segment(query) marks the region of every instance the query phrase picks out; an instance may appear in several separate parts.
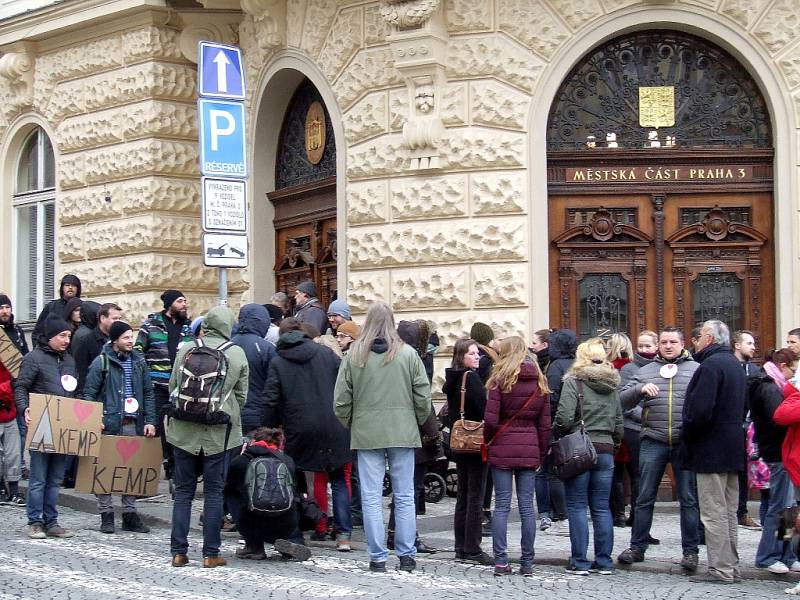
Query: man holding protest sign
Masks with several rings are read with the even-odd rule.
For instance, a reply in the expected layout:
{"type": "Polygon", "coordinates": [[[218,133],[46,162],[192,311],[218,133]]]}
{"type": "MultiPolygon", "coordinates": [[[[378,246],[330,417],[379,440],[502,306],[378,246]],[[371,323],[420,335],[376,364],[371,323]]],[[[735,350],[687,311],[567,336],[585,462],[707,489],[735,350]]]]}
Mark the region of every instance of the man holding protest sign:
{"type": "Polygon", "coordinates": [[[20,429],[17,418],[12,382],[17,376],[22,357],[29,352],[23,331],[14,323],[11,300],[6,294],[0,294],[0,328],[5,337],[0,336],[0,462],[3,466],[0,477],[4,484],[0,489],[0,503],[15,505],[24,505],[26,500],[19,494],[18,485],[21,474],[23,444],[20,439],[20,429]]]}
{"type": "MultiPolygon", "coordinates": [[[[24,415],[26,425],[30,425],[29,398],[30,393],[51,394],[73,398],[77,383],[74,359],[66,352],[70,342],[71,328],[61,316],[51,315],[45,320],[37,347],[23,358],[15,389],[16,410],[24,415]]],[[[27,498],[28,536],[35,539],[49,537],[72,537],[74,533],[60,526],[58,522],[57,500],[64,473],[66,458],[64,454],[31,450],[29,484],[27,498]]]]}
{"type": "MultiPolygon", "coordinates": [[[[144,436],[155,437],[156,415],[153,388],[147,364],[143,356],[134,350],[134,335],[130,324],[117,320],[110,325],[108,332],[108,341],[102,348],[100,355],[94,359],[89,368],[84,389],[84,399],[101,402],[104,406],[103,431],[106,435],[144,436]]],[[[122,530],[148,534],[149,529],[140,519],[135,506],[135,495],[122,495],[123,516],[122,530]]],[[[110,534],[115,532],[112,498],[110,494],[97,494],[98,507],[101,517],[101,532],[110,534]]]]}

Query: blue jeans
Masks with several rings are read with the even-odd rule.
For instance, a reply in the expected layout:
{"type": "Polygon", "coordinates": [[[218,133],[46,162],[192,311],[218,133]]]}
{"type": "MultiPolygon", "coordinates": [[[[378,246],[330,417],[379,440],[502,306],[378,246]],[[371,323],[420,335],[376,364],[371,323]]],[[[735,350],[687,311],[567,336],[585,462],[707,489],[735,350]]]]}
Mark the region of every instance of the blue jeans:
{"type": "Polygon", "coordinates": [[[389,465],[389,473],[392,485],[396,516],[395,547],[397,556],[415,556],[416,519],[415,514],[413,477],[414,471],[414,448],[387,448],[379,449],[357,450],[358,467],[364,526],[370,560],[374,562],[385,562],[389,555],[384,542],[385,536],[382,501],[383,482],[387,458],[389,465]]]}
{"type": "Polygon", "coordinates": [[[550,518],[550,488],[548,475],[542,467],[535,475],[535,488],[536,506],[540,517],[544,518],[545,517],[550,518]]]}
{"type": "Polygon", "coordinates": [[[19,429],[20,437],[21,453],[20,455],[21,459],[20,463],[21,467],[26,467],[25,456],[25,440],[27,433],[28,428],[25,422],[24,414],[17,414],[16,421],[19,429]]]}
{"type": "Polygon", "coordinates": [[[604,453],[598,454],[597,462],[590,470],[564,482],[565,486],[571,548],[570,565],[578,569],[588,570],[592,565],[587,558],[589,532],[586,509],[590,510],[593,528],[595,557],[594,565],[600,568],[613,569],[611,554],[613,547],[613,520],[610,509],[610,497],[614,467],[612,454],[604,453]]]}
{"type": "Polygon", "coordinates": [[[57,501],[66,466],[66,455],[46,453],[31,450],[30,455],[30,470],[27,497],[27,510],[28,524],[41,523],[47,529],[57,525],[58,516],[57,501]]]}
{"type": "Polygon", "coordinates": [[[341,467],[328,473],[328,478],[331,486],[334,517],[334,526],[337,533],[349,538],[351,534],[352,530],[351,499],[346,483],[344,467],[341,467]]]}
{"type": "Polygon", "coordinates": [[[648,547],[647,540],[649,536],[653,518],[653,512],[659,486],[667,464],[671,463],[677,484],[680,509],[680,525],[683,552],[698,552],[700,517],[693,472],[680,468],[679,445],[673,446],[644,437],[641,442],[639,461],[640,470],[639,485],[639,493],[635,506],[635,516],[631,536],[631,547],[645,553],[648,547]]]}
{"type": "Polygon", "coordinates": [[[195,455],[174,446],[173,450],[174,462],[173,478],[175,487],[172,517],[171,544],[171,555],[187,554],[192,502],[195,495],[198,475],[202,475],[204,496],[203,513],[203,542],[202,553],[203,557],[215,557],[219,555],[221,542],[220,529],[223,518],[223,491],[229,459],[229,452],[222,452],[208,456],[203,454],[195,455]]]}
{"type": "Polygon", "coordinates": [[[521,557],[520,562],[522,566],[531,566],[534,558],[534,545],[536,529],[536,513],[534,509],[534,492],[536,475],[534,469],[506,469],[492,468],[492,475],[495,491],[495,506],[492,522],[493,554],[497,565],[508,565],[507,544],[507,524],[511,506],[512,490],[513,479],[516,479],[517,502],[521,520],[521,557]]]}
{"type": "Polygon", "coordinates": [[[770,479],[769,498],[766,512],[762,520],[762,534],[756,553],[755,563],[757,567],[768,567],[778,561],[790,566],[798,559],[791,547],[791,542],[777,539],[776,535],[780,513],[783,509],[794,505],[794,488],[782,462],[767,463],[770,471],[770,479]]]}

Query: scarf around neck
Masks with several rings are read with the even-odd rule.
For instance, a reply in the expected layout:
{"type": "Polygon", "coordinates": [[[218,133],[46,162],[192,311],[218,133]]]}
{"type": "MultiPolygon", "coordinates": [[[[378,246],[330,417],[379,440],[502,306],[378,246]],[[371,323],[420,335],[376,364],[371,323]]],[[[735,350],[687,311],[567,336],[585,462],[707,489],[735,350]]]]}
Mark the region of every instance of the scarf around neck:
{"type": "Polygon", "coordinates": [[[787,383],[787,381],[783,374],[781,370],[775,363],[771,361],[764,362],[764,369],[768,376],[778,385],[782,391],[787,383]]]}

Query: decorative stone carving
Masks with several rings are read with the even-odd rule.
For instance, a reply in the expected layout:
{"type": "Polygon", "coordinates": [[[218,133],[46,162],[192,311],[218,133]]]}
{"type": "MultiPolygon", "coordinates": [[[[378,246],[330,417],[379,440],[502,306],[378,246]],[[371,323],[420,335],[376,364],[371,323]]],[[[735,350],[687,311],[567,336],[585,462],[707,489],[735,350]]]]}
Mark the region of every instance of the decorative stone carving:
{"type": "Polygon", "coordinates": [[[328,34],[319,57],[320,68],[329,81],[335,81],[342,69],[360,48],[363,40],[362,21],[362,14],[361,7],[342,10],[338,13],[328,34]]]}
{"type": "Polygon", "coordinates": [[[56,82],[70,80],[119,67],[124,64],[124,52],[122,46],[122,38],[118,33],[108,37],[86,42],[38,56],[35,77],[37,94],[50,95],[52,87],[56,82]]]}
{"type": "Polygon", "coordinates": [[[79,114],[85,111],[84,83],[81,79],[57,84],[50,95],[44,95],[40,93],[38,87],[35,93],[35,107],[51,121],[58,121],[68,116],[79,114]]]}
{"type": "Polygon", "coordinates": [[[87,246],[88,257],[93,259],[108,256],[119,256],[136,253],[146,248],[151,251],[184,252],[196,252],[201,246],[200,238],[201,226],[197,218],[175,217],[150,214],[119,220],[86,225],[86,238],[92,241],[87,246]]]}
{"type": "Polygon", "coordinates": [[[126,109],[114,109],[85,114],[79,116],[66,119],[57,126],[55,139],[61,152],[69,152],[83,148],[87,148],[116,143],[123,140],[121,120],[126,109]]]}
{"type": "Polygon", "coordinates": [[[98,150],[63,156],[61,160],[60,181],[60,189],[68,189],[83,184],[103,183],[128,178],[159,174],[169,175],[174,174],[197,176],[199,171],[197,143],[148,139],[108,147],[98,150]]]}
{"type": "Polygon", "coordinates": [[[373,4],[364,7],[365,37],[365,42],[367,46],[382,44],[386,43],[386,36],[390,33],[389,25],[381,14],[381,8],[379,4],[373,4]]]}
{"type": "Polygon", "coordinates": [[[391,271],[392,293],[392,303],[394,310],[426,309],[431,308],[466,308],[468,304],[467,281],[468,267],[463,265],[444,269],[411,269],[395,270],[391,271]]]}
{"type": "MultiPolygon", "coordinates": [[[[226,23],[219,18],[214,22],[209,22],[207,16],[202,13],[189,13],[195,17],[200,17],[196,20],[185,15],[181,18],[185,24],[180,33],[178,45],[182,58],[196,64],[198,60],[198,41],[214,41],[231,44],[239,42],[238,26],[232,23],[226,23]]],[[[253,24],[246,17],[240,26],[244,27],[244,23],[253,24]]],[[[249,47],[245,42],[241,42],[242,47],[249,47]]]]}
{"type": "Polygon", "coordinates": [[[363,314],[367,311],[369,304],[377,300],[389,301],[390,297],[389,271],[350,271],[348,275],[348,287],[347,300],[353,314],[363,314]]]}
{"type": "Polygon", "coordinates": [[[470,177],[471,184],[470,191],[473,214],[480,215],[526,212],[526,171],[504,171],[481,173],[473,173],[470,177]]]}
{"type": "Polygon", "coordinates": [[[84,292],[88,297],[89,293],[94,300],[98,295],[122,292],[124,288],[121,281],[122,267],[122,259],[116,256],[115,258],[96,260],[69,264],[65,271],[74,274],[80,278],[84,292]]]}
{"type": "Polygon", "coordinates": [[[767,10],[764,16],[760,18],[759,22],[753,33],[765,46],[772,55],[776,54],[788,44],[798,39],[800,35],[800,20],[798,20],[797,5],[795,0],[776,0],[767,10]]]}
{"type": "Polygon", "coordinates": [[[720,12],[734,20],[744,28],[749,29],[751,25],[755,22],[763,10],[765,6],[769,4],[770,0],[724,0],[721,7],[720,12]]]}
{"type": "Polygon", "coordinates": [[[344,117],[345,134],[348,142],[353,144],[382,133],[386,132],[388,126],[387,121],[387,92],[376,92],[366,96],[351,107],[344,117]]]}
{"type": "Polygon", "coordinates": [[[403,125],[407,121],[409,112],[409,99],[407,90],[404,88],[391,90],[389,93],[390,129],[394,131],[402,130],[403,125]]]}
{"type": "Polygon", "coordinates": [[[194,140],[198,138],[197,110],[196,105],[179,104],[170,102],[151,101],[131,106],[124,114],[123,127],[123,133],[126,139],[142,137],[159,136],[174,138],[185,138],[194,140]]]}
{"type": "Polygon", "coordinates": [[[597,0],[550,0],[550,3],[553,7],[574,31],[577,30],[588,22],[602,15],[603,13],[602,7],[597,0]]]}
{"type": "Polygon", "coordinates": [[[446,0],[445,7],[445,12],[447,19],[448,30],[453,33],[457,33],[489,30],[492,26],[492,4],[483,0],[446,0]]]}
{"type": "Polygon", "coordinates": [[[85,234],[83,225],[70,227],[63,227],[59,230],[57,247],[59,260],[63,263],[85,259],[84,239],[85,234]]]}
{"type": "Polygon", "coordinates": [[[59,197],[58,215],[61,225],[67,225],[109,219],[123,214],[128,215],[153,211],[167,211],[171,213],[185,213],[197,217],[200,209],[200,181],[196,179],[170,179],[162,177],[147,177],[103,184],[62,193],[59,197]]]}
{"type": "Polygon", "coordinates": [[[340,107],[345,111],[356,99],[377,88],[386,88],[400,85],[402,81],[398,72],[394,67],[391,52],[387,47],[369,49],[358,52],[339,78],[333,85],[333,89],[340,107]]]}
{"type": "Polygon", "coordinates": [[[525,129],[529,110],[529,97],[496,82],[488,81],[484,82],[472,82],[471,87],[471,115],[473,123],[521,130],[525,129]]]}
{"type": "Polygon", "coordinates": [[[790,53],[784,56],[778,63],[778,65],[783,73],[790,89],[793,89],[800,86],[800,46],[795,46],[790,53]]]}
{"type": "Polygon", "coordinates": [[[527,247],[524,218],[496,218],[487,223],[483,220],[471,221],[462,219],[414,224],[377,227],[363,227],[353,228],[348,231],[348,260],[351,268],[402,265],[455,263],[502,260],[509,261],[524,260],[527,247]]]}
{"type": "Polygon", "coordinates": [[[381,0],[380,4],[382,17],[390,25],[398,29],[412,29],[421,27],[427,21],[428,21],[439,6],[441,0],[381,0]]]}
{"type": "Polygon", "coordinates": [[[121,46],[125,63],[146,59],[156,59],[181,60],[182,56],[181,47],[182,33],[170,28],[149,26],[138,29],[123,32],[121,46]]]}
{"type": "Polygon", "coordinates": [[[256,38],[260,47],[265,50],[281,46],[284,42],[286,34],[286,0],[241,0],[241,6],[246,16],[240,27],[240,36],[244,37],[242,29],[248,30],[248,34],[256,38]]]}
{"type": "MultiPolygon", "coordinates": [[[[441,166],[446,169],[472,169],[521,167],[525,165],[526,143],[525,134],[477,127],[466,129],[454,130],[440,142],[441,166]]],[[[401,139],[395,134],[388,134],[361,144],[348,148],[348,178],[355,178],[379,176],[402,173],[404,169],[406,150],[401,139]]]]}
{"type": "MultiPolygon", "coordinates": [[[[199,254],[193,255],[142,254],[121,257],[121,272],[116,274],[120,284],[125,291],[138,290],[162,290],[176,287],[187,292],[184,288],[206,290],[217,290],[218,274],[216,268],[204,267],[199,254]]],[[[243,279],[241,269],[230,269],[228,273],[228,284],[230,290],[246,290],[250,285],[243,279]]],[[[94,289],[88,286],[87,289],[94,289]]]]}
{"type": "Polygon", "coordinates": [[[196,100],[196,68],[192,66],[165,63],[145,62],[111,72],[89,77],[84,80],[84,91],[86,102],[86,109],[92,111],[125,103],[155,98],[194,101],[196,100]]]}
{"type": "Polygon", "coordinates": [[[32,105],[34,96],[34,68],[35,60],[30,48],[21,43],[0,56],[0,77],[7,80],[6,88],[8,92],[5,97],[2,108],[4,114],[8,116],[17,112],[24,107],[32,105]]]}
{"type": "Polygon", "coordinates": [[[326,36],[334,20],[337,10],[336,2],[332,2],[329,0],[305,0],[307,4],[300,43],[300,48],[307,52],[310,56],[319,57],[326,36]]]}
{"type": "Polygon", "coordinates": [[[462,82],[447,85],[441,99],[441,116],[443,124],[448,125],[464,125],[467,121],[467,84],[462,82]]]}
{"type": "Polygon", "coordinates": [[[623,8],[641,3],[643,0],[601,0],[602,5],[607,13],[610,13],[623,8]]]}
{"type": "Polygon", "coordinates": [[[291,47],[299,48],[303,33],[303,24],[305,16],[306,4],[306,0],[286,0],[287,10],[287,45],[291,47]]]}
{"type": "Polygon", "coordinates": [[[503,37],[495,35],[482,35],[477,37],[461,37],[450,40],[448,52],[447,75],[451,78],[495,77],[531,93],[543,69],[542,61],[531,54],[524,51],[522,47],[503,37]]]}
{"type": "Polygon", "coordinates": [[[496,12],[498,21],[498,29],[511,34],[539,55],[545,58],[550,58],[558,47],[570,37],[570,33],[566,29],[550,12],[541,0],[497,0],[496,12]]]}
{"type": "Polygon", "coordinates": [[[347,187],[347,195],[348,225],[357,225],[381,223],[387,221],[387,181],[350,182],[347,187]]]}
{"type": "Polygon", "coordinates": [[[391,203],[393,219],[399,221],[426,218],[459,216],[466,214],[466,175],[449,175],[444,177],[400,178],[391,180],[391,203]]]}
{"type": "Polygon", "coordinates": [[[513,306],[523,306],[528,304],[527,288],[528,270],[527,265],[514,264],[510,265],[472,265],[473,305],[477,307],[513,306]]]}

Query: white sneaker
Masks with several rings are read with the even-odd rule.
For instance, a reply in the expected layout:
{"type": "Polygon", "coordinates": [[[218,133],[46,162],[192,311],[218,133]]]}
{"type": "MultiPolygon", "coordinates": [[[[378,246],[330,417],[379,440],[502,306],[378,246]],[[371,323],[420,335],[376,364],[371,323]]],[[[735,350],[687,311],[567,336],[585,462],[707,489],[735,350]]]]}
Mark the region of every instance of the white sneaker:
{"type": "Polygon", "coordinates": [[[767,567],[768,571],[774,574],[786,574],[791,570],[785,564],[778,561],[767,567]]]}
{"type": "Polygon", "coordinates": [[[789,568],[791,572],[800,572],[800,561],[795,560],[789,568]]]}

